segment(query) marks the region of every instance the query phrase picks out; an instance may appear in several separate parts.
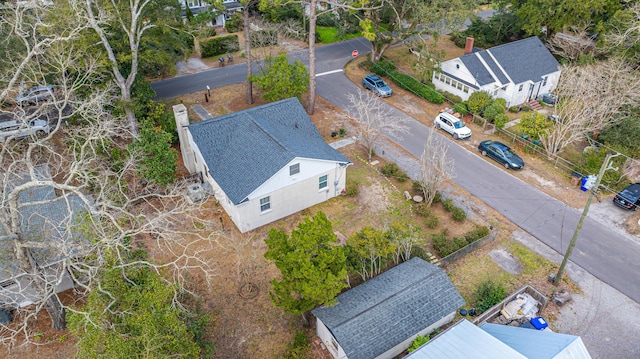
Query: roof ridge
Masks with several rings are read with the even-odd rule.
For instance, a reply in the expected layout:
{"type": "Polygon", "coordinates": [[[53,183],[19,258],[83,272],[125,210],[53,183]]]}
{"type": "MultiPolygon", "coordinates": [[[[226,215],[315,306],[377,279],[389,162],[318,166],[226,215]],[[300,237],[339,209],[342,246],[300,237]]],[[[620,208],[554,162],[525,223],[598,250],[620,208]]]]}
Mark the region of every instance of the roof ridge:
{"type": "Polygon", "coordinates": [[[400,294],[405,292],[409,288],[431,276],[438,273],[438,271],[431,270],[431,271],[427,273],[423,276],[416,280],[411,282],[404,286],[402,290],[398,291],[391,295],[378,302],[374,305],[369,307],[355,315],[352,316],[333,326],[334,330],[335,329],[348,322],[354,319],[359,317],[365,313],[374,309],[380,305],[386,302],[400,294]]]}

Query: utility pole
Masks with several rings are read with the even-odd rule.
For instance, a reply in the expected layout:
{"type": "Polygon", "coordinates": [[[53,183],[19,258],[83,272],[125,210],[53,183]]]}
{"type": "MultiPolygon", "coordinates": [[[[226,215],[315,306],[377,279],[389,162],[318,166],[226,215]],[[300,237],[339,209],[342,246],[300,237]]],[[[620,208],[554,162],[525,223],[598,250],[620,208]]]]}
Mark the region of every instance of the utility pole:
{"type": "Polygon", "coordinates": [[[600,169],[594,185],[590,190],[591,192],[586,203],[576,229],[571,240],[568,248],[565,254],[561,265],[552,283],[557,286],[560,282],[564,269],[572,252],[581,229],[590,207],[593,198],[600,185],[601,180],[606,170],[612,169],[617,170],[617,168],[612,167],[610,161],[612,158],[620,155],[620,153],[612,154],[608,152],[600,169]]]}

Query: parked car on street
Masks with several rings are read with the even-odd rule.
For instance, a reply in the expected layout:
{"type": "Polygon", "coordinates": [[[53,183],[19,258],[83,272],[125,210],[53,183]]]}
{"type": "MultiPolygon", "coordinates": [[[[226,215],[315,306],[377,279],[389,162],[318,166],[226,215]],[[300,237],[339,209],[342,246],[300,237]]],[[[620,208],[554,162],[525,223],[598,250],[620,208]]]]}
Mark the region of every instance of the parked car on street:
{"type": "Polygon", "coordinates": [[[8,138],[21,139],[35,135],[38,136],[44,136],[50,132],[50,127],[46,120],[35,119],[37,120],[32,120],[26,123],[19,121],[13,120],[0,123],[0,143],[4,142],[8,138]]]}
{"type": "Polygon", "coordinates": [[[640,205],[640,183],[635,183],[628,186],[620,192],[614,196],[613,201],[614,204],[622,208],[629,210],[637,210],[640,205]]]}
{"type": "Polygon", "coordinates": [[[524,161],[517,155],[512,151],[510,147],[500,142],[491,140],[485,140],[480,143],[478,147],[479,150],[483,156],[487,156],[495,160],[503,165],[508,169],[520,169],[524,167],[524,161]]]}
{"type": "Polygon", "coordinates": [[[385,83],[386,82],[374,74],[369,74],[363,78],[362,83],[363,87],[370,90],[378,96],[381,97],[388,97],[392,95],[392,89],[385,83]]]}
{"type": "Polygon", "coordinates": [[[434,120],[434,124],[437,129],[442,129],[452,135],[454,139],[463,139],[471,137],[471,131],[460,118],[458,118],[451,114],[446,112],[444,112],[437,115],[434,120]]]}
{"type": "Polygon", "coordinates": [[[54,95],[55,89],[50,84],[45,86],[38,86],[32,87],[26,91],[20,94],[16,97],[15,101],[18,106],[22,106],[32,104],[36,104],[52,100],[54,95]]]}

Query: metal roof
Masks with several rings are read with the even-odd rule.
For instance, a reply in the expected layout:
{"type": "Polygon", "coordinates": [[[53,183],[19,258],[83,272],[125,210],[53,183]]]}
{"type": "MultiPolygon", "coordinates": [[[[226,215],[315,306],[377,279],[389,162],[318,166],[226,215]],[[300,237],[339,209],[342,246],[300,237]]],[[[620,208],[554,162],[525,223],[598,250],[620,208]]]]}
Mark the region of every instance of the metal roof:
{"type": "Polygon", "coordinates": [[[454,325],[430,340],[418,349],[404,358],[409,359],[466,359],[470,358],[479,359],[524,359],[528,358],[506,345],[464,318],[454,325]]]}
{"type": "Polygon", "coordinates": [[[329,307],[318,307],[311,312],[324,323],[350,359],[367,359],[374,358],[399,344],[460,308],[465,302],[442,269],[419,258],[415,257],[341,294],[337,298],[339,304],[329,307]]]}
{"type": "Polygon", "coordinates": [[[349,160],[326,143],[307,114],[297,98],[290,98],[188,125],[189,130],[207,165],[211,175],[234,204],[242,203],[255,190],[295,158],[305,158],[349,163],[349,160]]]}

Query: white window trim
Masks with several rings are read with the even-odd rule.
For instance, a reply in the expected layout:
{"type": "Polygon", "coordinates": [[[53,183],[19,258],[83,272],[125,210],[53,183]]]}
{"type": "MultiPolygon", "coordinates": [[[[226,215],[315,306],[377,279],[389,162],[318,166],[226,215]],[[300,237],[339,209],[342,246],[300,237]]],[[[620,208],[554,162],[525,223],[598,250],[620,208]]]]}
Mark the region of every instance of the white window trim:
{"type": "Polygon", "coordinates": [[[324,191],[328,189],[328,175],[324,175],[319,177],[319,191],[324,191]],[[322,183],[323,183],[322,179],[323,177],[325,178],[324,183],[325,184],[324,187],[321,187],[322,183]]]}
{"type": "Polygon", "coordinates": [[[300,173],[300,163],[297,163],[290,166],[289,167],[290,176],[294,176],[300,173]],[[293,173],[292,174],[292,170],[295,168],[293,167],[297,168],[297,172],[293,173]]]}
{"type": "Polygon", "coordinates": [[[260,212],[262,213],[266,213],[272,210],[271,205],[270,196],[266,196],[259,199],[260,208],[260,212]],[[263,209],[264,204],[265,205],[269,205],[267,209],[263,209]],[[263,199],[266,199],[266,202],[263,203],[263,199]]]}

